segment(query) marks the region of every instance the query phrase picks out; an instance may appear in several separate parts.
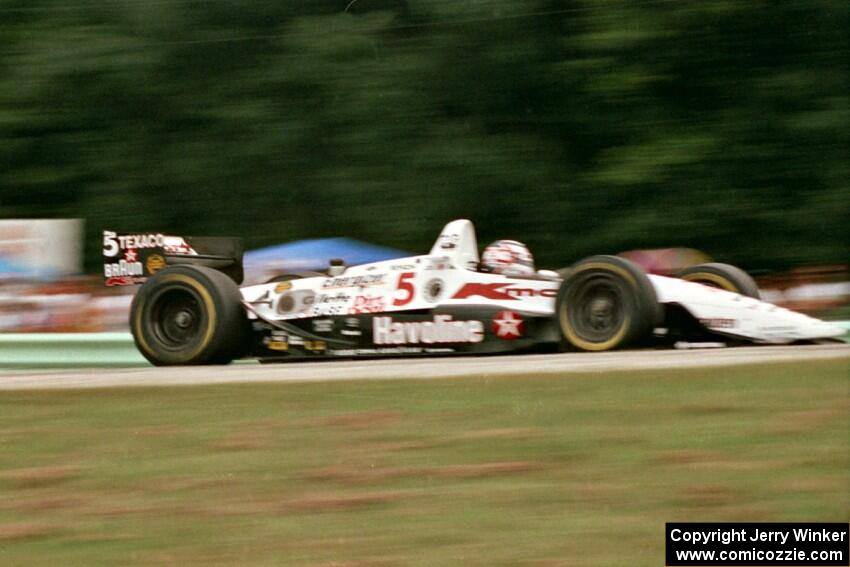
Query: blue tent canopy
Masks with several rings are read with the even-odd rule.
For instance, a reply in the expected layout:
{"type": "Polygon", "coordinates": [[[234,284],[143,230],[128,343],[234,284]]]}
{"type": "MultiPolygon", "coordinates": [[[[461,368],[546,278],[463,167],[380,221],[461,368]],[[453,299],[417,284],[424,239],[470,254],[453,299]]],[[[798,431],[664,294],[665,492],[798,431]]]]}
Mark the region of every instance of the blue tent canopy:
{"type": "Polygon", "coordinates": [[[4,257],[0,257],[0,278],[15,279],[13,278],[30,279],[45,278],[50,276],[50,273],[45,270],[22,264],[4,257]]]}
{"type": "Polygon", "coordinates": [[[27,273],[31,270],[25,267],[1,257],[0,258],[0,272],[5,273],[13,273],[18,274],[23,273],[27,273]]]}
{"type": "Polygon", "coordinates": [[[379,246],[345,237],[302,240],[267,247],[246,252],[244,256],[244,265],[249,275],[258,275],[273,272],[313,270],[323,270],[327,268],[331,259],[342,258],[348,266],[393,259],[412,255],[406,252],[386,247],[379,246]]]}

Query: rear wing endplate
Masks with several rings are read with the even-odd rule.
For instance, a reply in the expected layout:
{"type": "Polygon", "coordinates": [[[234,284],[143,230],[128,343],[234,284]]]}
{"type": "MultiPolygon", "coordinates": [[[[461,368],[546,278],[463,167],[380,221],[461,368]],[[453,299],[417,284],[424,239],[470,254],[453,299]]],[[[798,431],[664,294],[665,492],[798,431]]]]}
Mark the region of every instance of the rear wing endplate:
{"type": "Polygon", "coordinates": [[[106,286],[124,286],[144,283],[152,275],[168,266],[186,264],[205,266],[221,271],[226,274],[238,284],[242,282],[244,275],[242,261],[244,248],[241,238],[219,237],[189,237],[171,236],[158,233],[119,233],[111,231],[103,231],[103,240],[104,278],[106,286]]]}

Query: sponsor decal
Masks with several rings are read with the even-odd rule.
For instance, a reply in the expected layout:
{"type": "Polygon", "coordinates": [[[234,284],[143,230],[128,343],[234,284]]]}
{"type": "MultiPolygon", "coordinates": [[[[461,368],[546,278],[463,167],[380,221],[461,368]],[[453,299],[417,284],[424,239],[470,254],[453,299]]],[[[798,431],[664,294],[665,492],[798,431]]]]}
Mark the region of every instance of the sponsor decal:
{"type": "Polygon", "coordinates": [[[148,257],[145,264],[149,273],[153,274],[157,272],[166,267],[166,262],[164,257],[158,254],[153,254],[148,257]]]}
{"type": "Polygon", "coordinates": [[[518,287],[507,287],[513,285],[511,282],[497,282],[495,283],[467,283],[451,297],[454,299],[466,299],[472,297],[479,297],[494,300],[505,300],[510,301],[526,297],[544,297],[553,298],[557,297],[558,290],[555,288],[541,289],[518,287]]]}
{"type": "Polygon", "coordinates": [[[292,283],[288,281],[283,281],[285,282],[280,282],[275,285],[274,292],[277,293],[282,293],[292,288],[292,283]]]}
{"type": "Polygon", "coordinates": [[[272,336],[263,338],[263,343],[267,349],[278,351],[288,351],[291,347],[296,346],[303,347],[305,350],[313,352],[324,352],[328,349],[326,342],[322,340],[306,340],[298,336],[289,336],[285,334],[277,333],[272,333],[272,336]]]}
{"type": "Polygon", "coordinates": [[[493,333],[499,338],[505,340],[513,340],[522,336],[524,331],[524,323],[520,315],[512,311],[500,311],[493,317],[492,327],[493,333]]]}
{"type": "Polygon", "coordinates": [[[509,288],[504,290],[510,295],[517,298],[530,297],[539,297],[556,298],[558,294],[558,288],[552,288],[537,289],[533,288],[523,288],[509,288]]]}
{"type": "Polygon", "coordinates": [[[129,261],[122,259],[117,262],[104,264],[104,275],[106,278],[110,278],[126,276],[142,276],[144,272],[143,265],[141,262],[135,261],[129,261]]]}
{"type": "Polygon", "coordinates": [[[322,285],[323,290],[324,289],[355,287],[363,287],[381,285],[385,283],[386,279],[386,274],[376,274],[372,275],[350,276],[327,278],[322,285]]]}
{"type": "Polygon", "coordinates": [[[509,286],[509,283],[467,283],[459,290],[454,294],[453,299],[465,299],[471,297],[481,297],[496,300],[514,300],[515,298],[507,293],[503,288],[509,286]]]}
{"type": "Polygon", "coordinates": [[[424,269],[427,270],[439,271],[448,269],[448,263],[446,259],[442,259],[440,260],[432,260],[426,265],[424,269]]]}
{"type": "Polygon", "coordinates": [[[311,311],[311,314],[317,316],[325,316],[342,315],[346,314],[347,310],[346,306],[342,304],[323,304],[314,306],[311,311]]]}
{"type": "Polygon", "coordinates": [[[314,332],[319,333],[328,333],[332,332],[334,324],[332,319],[316,319],[312,321],[312,327],[314,332]]]}
{"type": "Polygon", "coordinates": [[[277,331],[273,331],[270,337],[263,337],[263,343],[269,350],[280,351],[287,351],[289,348],[289,337],[287,334],[277,331]]]}
{"type": "MultiPolygon", "coordinates": [[[[314,293],[310,290],[299,290],[297,291],[287,292],[279,296],[274,307],[279,314],[286,314],[302,312],[308,309],[315,299],[314,293]]],[[[272,302],[270,291],[266,291],[264,295],[251,303],[253,304],[268,303],[270,307],[272,302]]]]}
{"type": "Polygon", "coordinates": [[[446,347],[432,348],[418,347],[400,346],[397,347],[363,348],[341,349],[335,349],[327,351],[327,354],[335,356],[369,356],[380,355],[403,354],[420,354],[424,353],[433,354],[445,354],[457,352],[455,349],[446,347]]]}
{"type": "Polygon", "coordinates": [[[124,235],[120,235],[111,231],[103,231],[103,255],[107,257],[114,257],[118,255],[120,250],[154,248],[160,247],[164,246],[165,236],[159,233],[132,234],[124,235]]]}
{"type": "Polygon", "coordinates": [[[410,321],[400,322],[394,321],[392,317],[375,317],[372,322],[373,336],[373,342],[377,345],[430,344],[453,343],[478,343],[484,340],[484,327],[482,322],[477,320],[453,320],[452,315],[435,315],[433,321],[410,321]]]}
{"type": "Polygon", "coordinates": [[[343,303],[347,303],[351,300],[351,296],[343,292],[339,292],[334,294],[325,294],[319,295],[315,302],[317,304],[326,304],[343,303]]]}
{"type": "Polygon", "coordinates": [[[389,265],[389,269],[395,271],[406,271],[415,270],[415,264],[395,264],[390,266],[389,265]]]}
{"type": "Polygon", "coordinates": [[[354,317],[349,317],[345,319],[345,328],[340,331],[341,335],[352,336],[361,336],[362,332],[360,328],[360,320],[354,317]]]}
{"type": "Polygon", "coordinates": [[[432,303],[437,301],[443,293],[445,286],[443,280],[436,278],[431,278],[426,284],[423,291],[423,295],[425,300],[432,303]]]}
{"type": "Polygon", "coordinates": [[[115,261],[103,264],[105,283],[108,286],[125,286],[138,284],[146,281],[143,264],[140,260],[138,250],[131,248],[124,251],[124,257],[115,261]]]}
{"type": "Polygon", "coordinates": [[[348,311],[349,314],[376,313],[385,311],[385,299],[380,296],[355,296],[353,304],[348,311]]]}
{"type": "Polygon", "coordinates": [[[796,327],[789,325],[775,325],[773,326],[762,326],[758,327],[759,331],[771,333],[796,331],[796,327]]]}
{"type": "Polygon", "coordinates": [[[197,252],[181,237],[176,237],[164,236],[163,250],[168,254],[187,255],[197,255],[197,252]]]}
{"type": "Polygon", "coordinates": [[[148,278],[144,277],[115,276],[106,278],[105,283],[106,286],[127,286],[139,284],[144,282],[148,278]]]}
{"type": "Polygon", "coordinates": [[[303,340],[303,346],[305,350],[313,352],[325,352],[327,349],[327,345],[325,341],[315,340],[303,340]]]}
{"type": "Polygon", "coordinates": [[[406,305],[412,302],[416,292],[415,285],[410,280],[416,277],[414,272],[404,272],[399,275],[396,286],[396,292],[402,292],[394,294],[392,305],[397,307],[406,305]]]}
{"type": "Polygon", "coordinates": [[[460,235],[456,233],[444,233],[446,234],[441,234],[439,238],[440,242],[440,248],[446,250],[450,250],[456,248],[460,239],[460,235]]]}
{"type": "Polygon", "coordinates": [[[716,328],[733,328],[737,327],[737,320],[728,318],[704,318],[699,320],[700,324],[707,327],[716,328]]]}

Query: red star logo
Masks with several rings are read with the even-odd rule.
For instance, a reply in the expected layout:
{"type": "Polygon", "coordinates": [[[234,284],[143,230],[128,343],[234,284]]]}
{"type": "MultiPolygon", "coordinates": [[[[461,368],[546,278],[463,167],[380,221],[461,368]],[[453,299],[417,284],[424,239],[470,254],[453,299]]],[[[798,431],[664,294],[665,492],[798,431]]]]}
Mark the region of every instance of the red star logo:
{"type": "Polygon", "coordinates": [[[522,319],[517,313],[510,311],[500,311],[494,316],[492,328],[495,335],[499,338],[506,340],[512,340],[521,337],[524,331],[524,324],[522,319]]]}
{"type": "Polygon", "coordinates": [[[126,251],[125,256],[125,260],[128,262],[136,262],[138,259],[138,255],[136,251],[136,250],[131,248],[126,251]]]}

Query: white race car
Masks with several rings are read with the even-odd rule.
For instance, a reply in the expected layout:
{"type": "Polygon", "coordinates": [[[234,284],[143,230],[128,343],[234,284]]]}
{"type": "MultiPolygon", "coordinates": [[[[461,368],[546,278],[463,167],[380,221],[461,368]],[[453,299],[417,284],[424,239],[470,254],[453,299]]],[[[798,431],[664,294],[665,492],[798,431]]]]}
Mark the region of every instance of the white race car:
{"type": "Polygon", "coordinates": [[[322,357],[368,357],[495,353],[566,349],[601,351],[637,345],[704,342],[781,344],[831,340],[845,332],[825,322],[759,300],[758,286],[744,271],[726,264],[704,264],[688,268],[675,278],[650,275],[626,259],[615,256],[592,256],[561,270],[513,276],[482,271],[473,224],[467,220],[457,220],[446,225],[429,254],[349,267],[333,261],[326,272],[286,273],[266,283],[238,288],[242,278],[242,247],[238,239],[175,237],[156,233],[136,234],[104,233],[104,273],[107,285],[142,284],[132,303],[130,325],[139,351],[155,365],[215,364],[246,357],[277,361],[322,357]]]}

